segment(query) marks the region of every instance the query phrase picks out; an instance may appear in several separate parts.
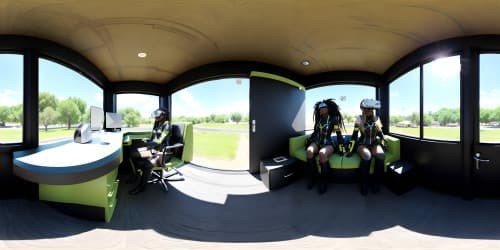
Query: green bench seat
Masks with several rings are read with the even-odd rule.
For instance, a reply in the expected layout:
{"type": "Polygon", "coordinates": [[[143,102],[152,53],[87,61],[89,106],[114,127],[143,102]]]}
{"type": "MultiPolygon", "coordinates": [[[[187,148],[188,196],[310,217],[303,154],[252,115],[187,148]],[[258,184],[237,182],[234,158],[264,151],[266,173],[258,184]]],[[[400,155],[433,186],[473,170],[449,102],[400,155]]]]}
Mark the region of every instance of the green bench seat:
{"type": "MultiPolygon", "coordinates": [[[[361,160],[359,156],[355,152],[351,157],[341,156],[335,153],[329,157],[329,162],[330,168],[335,169],[355,169],[359,167],[361,160]]],[[[291,137],[289,140],[289,155],[296,158],[301,161],[306,162],[307,160],[305,146],[305,142],[309,135],[300,135],[302,136],[291,137]]],[[[384,164],[384,171],[386,171],[387,167],[390,163],[394,162],[400,159],[400,140],[394,137],[386,135],[385,137],[387,145],[387,149],[384,164]]],[[[374,161],[372,161],[371,173],[373,171],[373,167],[374,161]]],[[[319,161],[319,157],[316,157],[316,160],[319,161]]]]}

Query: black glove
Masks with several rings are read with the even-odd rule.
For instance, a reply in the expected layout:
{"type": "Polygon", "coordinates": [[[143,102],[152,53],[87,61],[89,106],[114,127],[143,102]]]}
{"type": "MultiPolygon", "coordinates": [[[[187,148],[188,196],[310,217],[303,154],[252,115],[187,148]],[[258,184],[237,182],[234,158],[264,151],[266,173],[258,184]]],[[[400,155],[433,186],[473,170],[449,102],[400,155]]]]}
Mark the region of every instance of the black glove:
{"type": "Polygon", "coordinates": [[[344,144],[339,144],[338,147],[338,149],[337,153],[341,156],[345,155],[346,151],[344,144]]]}
{"type": "Polygon", "coordinates": [[[381,143],[380,144],[382,148],[384,151],[385,153],[387,150],[387,145],[385,140],[381,140],[381,143]]]}

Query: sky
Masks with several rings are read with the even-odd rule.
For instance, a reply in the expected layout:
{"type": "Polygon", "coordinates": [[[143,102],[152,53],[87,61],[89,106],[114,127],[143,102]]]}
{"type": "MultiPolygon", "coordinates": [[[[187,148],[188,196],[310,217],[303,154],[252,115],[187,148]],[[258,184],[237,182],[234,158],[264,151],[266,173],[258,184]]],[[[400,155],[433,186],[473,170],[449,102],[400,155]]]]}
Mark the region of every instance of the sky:
{"type": "MultiPolygon", "coordinates": [[[[172,97],[173,109],[172,116],[206,116],[213,113],[220,114],[229,114],[233,112],[239,112],[246,116],[249,112],[249,80],[245,78],[231,78],[205,82],[197,84],[174,93],[172,97]]],[[[455,56],[438,60],[424,65],[424,112],[432,112],[444,107],[452,108],[459,107],[459,87],[460,67],[459,56],[455,56]]],[[[40,59],[40,91],[52,92],[60,100],[73,96],[86,100],[88,105],[102,107],[102,89],[77,72],[49,60],[40,59]]],[[[375,91],[374,87],[355,85],[336,85],[317,88],[306,91],[306,121],[312,120],[312,111],[314,103],[319,100],[327,98],[335,98],[343,113],[359,114],[359,102],[364,98],[375,98],[375,91]]],[[[390,109],[391,115],[399,115],[410,114],[419,110],[419,71],[418,67],[395,80],[390,86],[390,109]]],[[[22,103],[22,55],[2,54],[0,58],[0,106],[10,106],[22,103]]],[[[490,108],[500,106],[500,71],[496,68],[500,67],[500,54],[482,54],[480,58],[481,66],[480,83],[480,97],[481,107],[490,108]]],[[[117,108],[133,107],[139,110],[143,117],[149,117],[151,112],[158,106],[158,97],[154,96],[134,94],[122,94],[117,96],[117,108]]]]}
{"type": "Polygon", "coordinates": [[[103,107],[103,90],[87,78],[73,70],[54,62],[40,58],[39,63],[39,92],[49,92],[55,95],[60,101],[72,97],[78,97],[86,101],[88,106],[92,106],[103,107]]]}

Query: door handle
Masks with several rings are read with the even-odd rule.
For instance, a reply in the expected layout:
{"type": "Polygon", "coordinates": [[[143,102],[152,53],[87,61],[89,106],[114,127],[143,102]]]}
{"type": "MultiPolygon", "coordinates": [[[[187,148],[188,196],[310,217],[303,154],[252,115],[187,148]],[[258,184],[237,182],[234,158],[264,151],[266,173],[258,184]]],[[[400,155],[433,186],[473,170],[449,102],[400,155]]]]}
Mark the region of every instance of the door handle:
{"type": "Polygon", "coordinates": [[[256,131],[256,120],[252,120],[252,132],[255,133],[256,131]]]}
{"type": "Polygon", "coordinates": [[[480,162],[490,162],[490,160],[488,159],[481,159],[480,157],[480,153],[476,153],[473,157],[473,158],[475,161],[475,166],[476,170],[479,170],[479,166],[480,162]]]}

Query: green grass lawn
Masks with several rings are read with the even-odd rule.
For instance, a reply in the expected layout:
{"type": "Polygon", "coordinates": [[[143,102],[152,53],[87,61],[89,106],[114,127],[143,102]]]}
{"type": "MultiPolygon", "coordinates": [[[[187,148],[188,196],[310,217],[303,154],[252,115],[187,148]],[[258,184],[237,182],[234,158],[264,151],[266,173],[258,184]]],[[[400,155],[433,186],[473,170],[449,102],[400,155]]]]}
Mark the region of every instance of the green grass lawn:
{"type": "Polygon", "coordinates": [[[238,147],[239,139],[240,135],[232,133],[212,132],[208,132],[194,131],[194,138],[193,136],[194,143],[193,147],[194,155],[198,155],[203,157],[212,158],[232,160],[235,159],[238,147]]]}
{"type": "Polygon", "coordinates": [[[48,131],[42,130],[40,130],[39,135],[39,139],[40,141],[57,139],[66,138],[72,138],[75,130],[74,128],[70,129],[62,128],[64,129],[49,129],[48,131]]]}
{"type": "MultiPolygon", "coordinates": [[[[42,142],[48,140],[52,140],[66,138],[70,138],[72,137],[74,132],[74,128],[67,130],[69,129],[63,128],[59,128],[61,129],[50,129],[46,132],[45,130],[40,130],[39,134],[39,138],[40,142],[42,142]]],[[[14,129],[8,128],[10,129],[0,129],[0,142],[18,142],[22,141],[22,130],[20,129],[14,129]]]]}
{"type": "MultiPolygon", "coordinates": [[[[432,128],[424,127],[424,138],[434,139],[449,140],[459,140],[460,136],[460,128],[438,128],[434,127],[432,128]]],[[[487,142],[491,143],[496,142],[496,143],[500,142],[500,129],[480,129],[480,142],[487,142]]],[[[419,137],[419,128],[408,128],[394,127],[390,127],[390,131],[394,133],[402,134],[417,137],[419,137]]]]}
{"type": "Polygon", "coordinates": [[[237,124],[227,123],[202,123],[194,125],[196,127],[213,128],[217,128],[236,129],[240,130],[243,129],[249,129],[249,125],[246,121],[246,123],[241,122],[237,124]]]}

